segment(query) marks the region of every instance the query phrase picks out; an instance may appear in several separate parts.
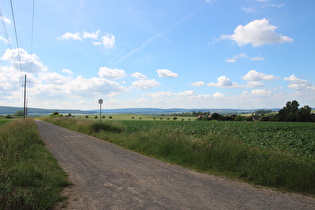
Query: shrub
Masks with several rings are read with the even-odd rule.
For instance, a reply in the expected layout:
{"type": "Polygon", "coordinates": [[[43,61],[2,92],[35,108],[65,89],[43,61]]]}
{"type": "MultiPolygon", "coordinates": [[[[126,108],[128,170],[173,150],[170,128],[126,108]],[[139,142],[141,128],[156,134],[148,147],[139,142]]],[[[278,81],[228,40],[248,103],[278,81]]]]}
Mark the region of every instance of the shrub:
{"type": "Polygon", "coordinates": [[[94,132],[98,132],[105,131],[109,132],[120,133],[124,130],[122,125],[117,123],[94,123],[92,124],[91,125],[91,130],[94,132]]]}

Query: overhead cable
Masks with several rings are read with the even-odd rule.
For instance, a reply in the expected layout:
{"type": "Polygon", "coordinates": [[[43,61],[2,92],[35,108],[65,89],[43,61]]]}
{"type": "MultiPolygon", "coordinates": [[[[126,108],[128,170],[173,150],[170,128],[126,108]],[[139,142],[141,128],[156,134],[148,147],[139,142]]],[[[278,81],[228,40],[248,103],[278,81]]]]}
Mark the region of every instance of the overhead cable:
{"type": "Polygon", "coordinates": [[[16,25],[16,23],[15,18],[13,5],[12,0],[10,0],[11,11],[12,15],[13,22],[15,35],[16,43],[18,54],[18,59],[20,67],[20,71],[22,72],[22,68],[21,61],[20,51],[17,32],[16,25]]]}
{"type": "Polygon", "coordinates": [[[10,42],[10,41],[6,25],[4,16],[3,15],[1,8],[0,9],[0,16],[2,24],[5,34],[6,38],[6,42],[8,45],[11,50],[12,48],[10,42]]]}

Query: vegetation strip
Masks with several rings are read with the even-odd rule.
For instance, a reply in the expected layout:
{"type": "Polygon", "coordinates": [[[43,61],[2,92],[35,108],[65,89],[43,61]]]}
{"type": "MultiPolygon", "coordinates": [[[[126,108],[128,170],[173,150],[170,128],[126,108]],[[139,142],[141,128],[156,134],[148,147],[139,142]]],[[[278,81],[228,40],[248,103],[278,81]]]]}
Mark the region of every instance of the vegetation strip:
{"type": "Polygon", "coordinates": [[[45,147],[39,136],[36,125],[33,120],[29,119],[24,120],[15,120],[0,127],[0,185],[0,209],[48,209],[53,207],[56,202],[66,199],[61,194],[62,189],[70,184],[67,179],[67,176],[59,166],[57,162],[45,147]]]}
{"type": "Polygon", "coordinates": [[[46,121],[106,140],[137,152],[198,170],[241,179],[255,184],[304,193],[315,194],[315,161],[314,154],[315,150],[313,134],[315,128],[313,123],[301,123],[247,122],[218,122],[214,121],[208,122],[204,121],[184,122],[165,122],[125,121],[100,123],[82,119],[62,118],[46,118],[46,121]],[[296,135],[290,136],[294,131],[296,135]],[[303,132],[309,129],[309,133],[303,132]]]}

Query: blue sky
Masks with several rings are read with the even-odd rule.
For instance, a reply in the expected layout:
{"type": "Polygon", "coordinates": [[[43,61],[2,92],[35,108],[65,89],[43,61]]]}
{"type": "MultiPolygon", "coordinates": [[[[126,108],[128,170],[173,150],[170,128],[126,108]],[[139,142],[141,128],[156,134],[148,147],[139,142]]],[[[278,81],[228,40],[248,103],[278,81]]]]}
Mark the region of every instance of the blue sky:
{"type": "Polygon", "coordinates": [[[26,74],[28,79],[27,90],[28,107],[70,109],[98,109],[98,98],[104,99],[104,108],[205,108],[268,108],[283,107],[287,101],[298,100],[301,106],[315,107],[315,55],[314,51],[315,23],[315,0],[159,0],[53,0],[35,1],[34,20],[32,34],[33,0],[13,1],[14,13],[19,47],[18,51],[14,30],[13,18],[9,1],[0,3],[2,14],[2,26],[0,33],[0,106],[23,106],[22,77],[26,74]]]}

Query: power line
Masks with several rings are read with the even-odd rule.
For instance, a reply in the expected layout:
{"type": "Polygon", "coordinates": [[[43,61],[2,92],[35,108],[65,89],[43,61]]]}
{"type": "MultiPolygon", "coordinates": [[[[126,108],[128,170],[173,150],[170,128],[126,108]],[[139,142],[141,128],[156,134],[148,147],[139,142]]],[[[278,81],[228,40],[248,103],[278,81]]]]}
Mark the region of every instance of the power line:
{"type": "MultiPolygon", "coordinates": [[[[33,0],[32,11],[32,17],[31,34],[31,45],[30,52],[31,58],[34,59],[33,54],[33,48],[34,32],[34,28],[35,6],[35,0],[33,0]]],[[[31,89],[29,87],[29,91],[27,91],[26,102],[25,101],[26,106],[25,111],[26,112],[25,116],[27,117],[27,109],[29,105],[30,102],[29,93],[31,89]]],[[[30,63],[30,73],[32,73],[33,61],[33,60],[30,63]]],[[[26,83],[25,81],[25,85],[26,87],[26,83]]]]}
{"type": "MultiPolygon", "coordinates": [[[[33,59],[33,47],[34,31],[34,24],[35,8],[35,0],[33,0],[32,14],[32,18],[31,33],[31,46],[30,53],[33,59]]],[[[32,71],[32,66],[33,62],[30,62],[30,74],[32,71]]]]}
{"type": "Polygon", "coordinates": [[[16,23],[15,18],[13,5],[12,0],[10,0],[11,11],[12,15],[13,22],[15,34],[16,44],[18,52],[18,59],[20,67],[20,71],[22,72],[22,68],[21,61],[20,51],[17,32],[16,25],[16,23]]]}
{"type": "Polygon", "coordinates": [[[8,33],[6,26],[6,25],[3,14],[1,8],[0,9],[0,16],[3,28],[5,33],[6,39],[6,41],[10,49],[12,49],[12,45],[11,47],[9,36],[8,33]]]}

